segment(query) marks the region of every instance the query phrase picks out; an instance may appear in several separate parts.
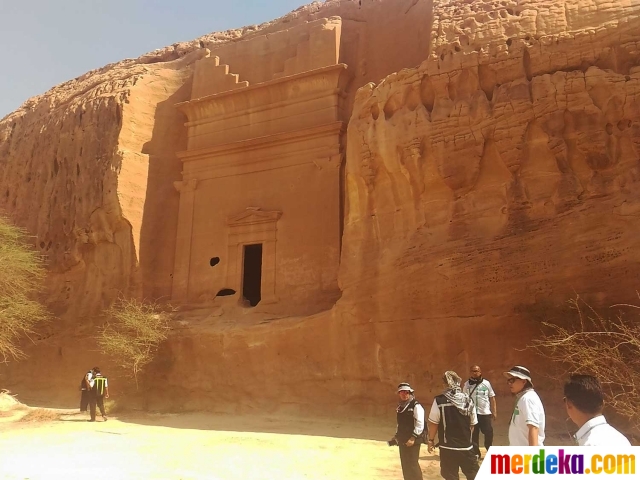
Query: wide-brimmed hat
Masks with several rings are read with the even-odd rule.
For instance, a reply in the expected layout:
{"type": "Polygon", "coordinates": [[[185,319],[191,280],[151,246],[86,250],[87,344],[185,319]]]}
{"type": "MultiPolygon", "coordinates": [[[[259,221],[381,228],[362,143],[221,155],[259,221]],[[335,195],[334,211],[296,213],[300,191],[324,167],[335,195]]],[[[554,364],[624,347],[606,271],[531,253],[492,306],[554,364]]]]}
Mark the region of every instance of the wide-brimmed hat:
{"type": "Polygon", "coordinates": [[[414,391],[412,387],[411,387],[409,383],[403,382],[404,383],[400,383],[397,388],[397,393],[401,392],[402,391],[407,391],[411,393],[414,393],[414,391]]]}
{"type": "Polygon", "coordinates": [[[526,367],[520,366],[514,366],[508,371],[502,374],[507,378],[513,378],[513,377],[529,381],[533,385],[530,371],[526,367]]]}

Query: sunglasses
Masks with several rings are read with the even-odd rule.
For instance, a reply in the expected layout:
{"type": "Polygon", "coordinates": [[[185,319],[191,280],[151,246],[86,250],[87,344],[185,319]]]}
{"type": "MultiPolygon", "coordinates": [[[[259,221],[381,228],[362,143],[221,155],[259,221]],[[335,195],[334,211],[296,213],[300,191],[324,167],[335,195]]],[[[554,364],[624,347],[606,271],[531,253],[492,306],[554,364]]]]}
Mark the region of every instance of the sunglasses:
{"type": "Polygon", "coordinates": [[[511,385],[515,383],[518,379],[514,377],[507,379],[507,384],[511,385]]]}

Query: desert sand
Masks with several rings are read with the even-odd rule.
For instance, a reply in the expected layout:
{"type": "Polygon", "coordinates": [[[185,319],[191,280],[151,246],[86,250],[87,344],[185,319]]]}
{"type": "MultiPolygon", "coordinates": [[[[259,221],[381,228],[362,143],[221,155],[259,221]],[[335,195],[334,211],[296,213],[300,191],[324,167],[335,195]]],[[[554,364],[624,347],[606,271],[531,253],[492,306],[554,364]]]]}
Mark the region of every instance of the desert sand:
{"type": "MultiPolygon", "coordinates": [[[[94,479],[270,479],[345,479],[349,478],[392,479],[402,478],[396,448],[388,448],[384,442],[357,438],[340,438],[340,426],[327,423],[315,426],[330,435],[250,432],[252,422],[250,418],[234,419],[226,426],[235,430],[218,429],[214,425],[219,419],[200,414],[181,416],[158,415],[128,419],[111,419],[107,422],[88,423],[84,415],[63,416],[61,420],[35,423],[0,423],[0,461],[3,479],[73,479],[87,477],[94,479]]],[[[421,462],[427,478],[438,478],[435,459],[425,451],[421,462]]],[[[293,425],[279,425],[283,430],[293,425]]]]}
{"type": "MultiPolygon", "coordinates": [[[[300,429],[294,421],[275,418],[225,418],[203,414],[171,415],[149,415],[133,417],[111,418],[106,422],[87,423],[85,414],[62,414],[58,420],[29,422],[0,417],[0,462],[3,479],[77,479],[87,477],[94,479],[201,479],[215,480],[238,479],[269,480],[366,478],[371,479],[399,479],[401,475],[396,448],[390,448],[382,441],[359,437],[389,436],[388,429],[351,425],[344,427],[337,423],[312,421],[300,429]],[[264,429],[267,433],[251,431],[264,429]]],[[[429,455],[425,447],[421,462],[427,479],[438,478],[436,457],[429,455]]]]}
{"type": "MultiPolygon", "coordinates": [[[[394,433],[393,417],[378,419],[355,417],[349,419],[313,418],[302,420],[293,416],[264,414],[238,415],[204,413],[166,414],[135,412],[111,416],[103,423],[99,414],[96,423],[87,423],[88,414],[72,410],[29,407],[20,403],[12,395],[0,394],[0,478],[13,480],[76,479],[88,476],[92,479],[129,479],[286,480],[309,479],[337,480],[358,478],[370,480],[402,479],[397,447],[387,447],[386,441],[394,433]]],[[[436,453],[430,455],[424,445],[421,451],[420,462],[425,480],[439,479],[439,458],[436,453]]],[[[566,444],[565,432],[556,428],[561,422],[559,412],[547,412],[552,424],[547,432],[548,444],[557,445],[566,444]]],[[[502,415],[494,427],[496,445],[506,445],[509,415],[502,415]]],[[[499,402],[507,408],[506,398],[499,402]]]]}
{"type": "MultiPolygon", "coordinates": [[[[531,367],[540,393],[558,399],[560,387],[552,362],[523,349],[540,334],[540,321],[579,321],[567,302],[577,294],[596,309],[633,301],[640,279],[640,188],[640,0],[569,0],[562,2],[543,0],[407,0],[357,1],[315,2],[268,24],[208,35],[96,69],[33,98],[0,121],[0,210],[28,232],[49,266],[46,303],[60,320],[40,329],[24,347],[29,359],[0,369],[1,387],[33,395],[30,379],[46,366],[51,380],[37,390],[68,402],[59,385],[76,385],[79,365],[99,365],[112,375],[115,359],[96,356],[91,338],[102,322],[101,312],[121,294],[163,303],[168,298],[178,309],[170,338],[146,373],[162,385],[144,398],[150,409],[175,411],[244,407],[268,410],[286,394],[290,406],[314,404],[324,412],[384,414],[388,394],[401,380],[430,395],[444,370],[466,371],[477,362],[492,380],[514,364],[531,367]],[[265,256],[247,262],[262,300],[252,309],[244,303],[243,244],[263,245],[265,256]]],[[[497,395],[508,394],[505,382],[498,382],[497,395]]]]}

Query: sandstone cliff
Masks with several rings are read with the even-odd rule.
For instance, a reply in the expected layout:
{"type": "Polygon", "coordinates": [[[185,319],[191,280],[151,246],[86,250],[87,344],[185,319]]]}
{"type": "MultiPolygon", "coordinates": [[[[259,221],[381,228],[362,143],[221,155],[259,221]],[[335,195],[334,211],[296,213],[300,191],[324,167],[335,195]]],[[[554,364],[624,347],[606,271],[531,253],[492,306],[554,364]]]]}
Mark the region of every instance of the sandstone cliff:
{"type": "MultiPolygon", "coordinates": [[[[375,412],[386,402],[392,385],[406,378],[426,389],[444,368],[464,369],[479,361],[490,376],[525,356],[513,348],[524,346],[541,319],[565,314],[565,301],[577,291],[599,306],[629,299],[638,287],[640,117],[640,1],[603,2],[597,0],[371,1],[316,2],[270,24],[186,43],[95,71],[32,100],[0,122],[0,206],[33,232],[52,264],[52,297],[70,323],[102,308],[123,285],[154,299],[169,295],[177,201],[170,184],[181,174],[175,152],[183,148],[179,116],[171,106],[189,96],[185,82],[202,46],[213,50],[239,38],[273,32],[314,18],[342,16],[345,54],[353,76],[349,89],[351,114],[347,135],[344,230],[340,274],[342,297],[333,310],[309,318],[273,320],[259,325],[205,318],[179,330],[162,352],[153,372],[168,388],[154,396],[151,408],[244,408],[315,403],[324,411],[367,405],[375,412]]],[[[33,362],[11,371],[13,381],[42,361],[59,366],[60,378],[71,375],[80,354],[64,358],[61,347],[71,343],[59,334],[32,351],[33,362]]]]}

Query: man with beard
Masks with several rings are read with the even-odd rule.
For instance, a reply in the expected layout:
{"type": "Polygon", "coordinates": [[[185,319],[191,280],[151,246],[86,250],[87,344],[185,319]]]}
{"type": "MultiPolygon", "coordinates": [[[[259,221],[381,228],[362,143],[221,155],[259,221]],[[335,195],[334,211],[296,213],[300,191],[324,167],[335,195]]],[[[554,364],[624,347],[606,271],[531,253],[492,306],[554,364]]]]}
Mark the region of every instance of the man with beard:
{"type": "Polygon", "coordinates": [[[398,445],[404,480],[423,480],[422,471],[419,464],[419,456],[424,428],[424,409],[416,399],[414,395],[414,391],[408,383],[400,383],[397,389],[397,393],[399,398],[399,402],[396,410],[397,414],[397,428],[396,433],[392,440],[388,442],[391,445],[398,445]]]}
{"type": "Polygon", "coordinates": [[[446,387],[445,391],[434,399],[428,419],[428,452],[433,453],[436,433],[439,439],[441,476],[446,480],[459,480],[459,468],[468,480],[474,480],[479,470],[477,458],[473,451],[473,446],[471,441],[472,431],[477,422],[475,407],[469,396],[461,391],[461,379],[454,371],[448,371],[442,376],[446,387]]]}
{"type": "Polygon", "coordinates": [[[530,371],[526,368],[522,366],[514,366],[507,372],[503,372],[511,392],[516,398],[516,402],[510,423],[509,430],[509,446],[542,446],[545,438],[545,413],[543,405],[533,386],[530,371]]]}
{"type": "Polygon", "coordinates": [[[487,451],[492,446],[493,437],[492,418],[494,421],[497,417],[497,411],[495,393],[489,381],[483,378],[480,367],[476,365],[471,368],[471,375],[468,381],[464,385],[463,389],[464,393],[468,394],[475,405],[478,423],[473,432],[472,440],[475,454],[481,459],[481,454],[479,446],[479,435],[481,430],[484,436],[484,445],[487,451]]]}

